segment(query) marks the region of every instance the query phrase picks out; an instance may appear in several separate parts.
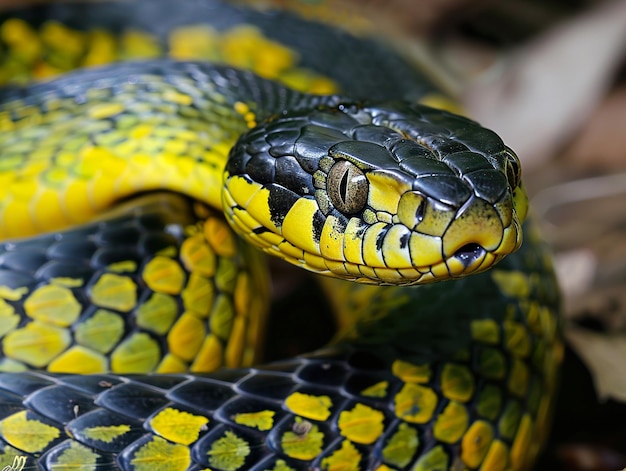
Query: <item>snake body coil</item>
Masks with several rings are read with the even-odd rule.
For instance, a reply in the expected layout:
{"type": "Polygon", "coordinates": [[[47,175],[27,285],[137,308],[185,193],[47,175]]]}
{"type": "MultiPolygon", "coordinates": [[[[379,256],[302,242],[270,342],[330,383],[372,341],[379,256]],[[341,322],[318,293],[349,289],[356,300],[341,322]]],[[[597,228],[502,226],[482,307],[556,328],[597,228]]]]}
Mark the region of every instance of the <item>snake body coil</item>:
{"type": "MultiPolygon", "coordinates": [[[[286,471],[291,470],[526,470],[532,466],[547,432],[562,348],[557,319],[559,298],[548,255],[529,223],[521,250],[526,203],[517,156],[494,134],[468,119],[411,102],[430,88],[390,74],[384,87],[362,82],[353,96],[303,93],[250,72],[209,62],[156,59],[75,72],[50,82],[0,90],[0,178],[2,190],[0,268],[0,463],[17,469],[286,471]],[[332,277],[322,282],[337,315],[338,333],[330,346],[289,360],[257,366],[267,303],[267,273],[254,246],[305,269],[332,277]],[[219,210],[241,238],[231,232],[219,210]]],[[[266,15],[207,1],[203,5],[182,3],[195,22],[209,21],[223,29],[243,24],[264,27],[297,23],[301,29],[291,36],[278,27],[281,45],[309,44],[333,34],[377,60],[376,45],[291,16],[266,15]]],[[[325,63],[319,69],[341,85],[350,74],[325,63]]],[[[117,12],[150,4],[132,3],[83,7],[117,12]]],[[[7,42],[20,43],[6,31],[23,24],[14,18],[4,23],[7,42]]],[[[381,60],[393,62],[395,56],[384,49],[381,60]]]]}

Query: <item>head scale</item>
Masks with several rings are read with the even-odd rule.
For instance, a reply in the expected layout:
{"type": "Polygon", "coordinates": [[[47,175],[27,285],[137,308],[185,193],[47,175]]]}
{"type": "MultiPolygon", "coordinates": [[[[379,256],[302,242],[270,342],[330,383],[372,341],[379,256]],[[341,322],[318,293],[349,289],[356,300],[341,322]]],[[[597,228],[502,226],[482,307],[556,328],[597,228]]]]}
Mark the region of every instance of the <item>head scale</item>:
{"type": "Polygon", "coordinates": [[[513,152],[492,132],[465,118],[423,106],[395,103],[374,106],[354,104],[294,112],[275,117],[253,129],[239,140],[226,167],[223,197],[227,217],[238,232],[264,250],[310,270],[343,278],[382,284],[415,284],[462,276],[484,270],[521,246],[521,225],[526,213],[526,196],[521,184],[519,161],[513,152]]]}

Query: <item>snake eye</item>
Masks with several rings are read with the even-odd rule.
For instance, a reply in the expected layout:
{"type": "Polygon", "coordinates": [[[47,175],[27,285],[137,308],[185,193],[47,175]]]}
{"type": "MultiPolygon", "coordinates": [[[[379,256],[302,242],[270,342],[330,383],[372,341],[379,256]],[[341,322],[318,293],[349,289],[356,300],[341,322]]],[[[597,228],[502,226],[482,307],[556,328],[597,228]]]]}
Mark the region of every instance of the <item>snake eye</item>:
{"type": "Polygon", "coordinates": [[[333,205],[340,211],[345,214],[353,214],[361,210],[366,204],[368,197],[368,183],[367,179],[362,171],[352,163],[345,160],[338,160],[331,168],[328,174],[327,183],[327,193],[333,205]]]}
{"type": "Polygon", "coordinates": [[[519,186],[521,178],[521,169],[520,165],[519,160],[515,154],[510,150],[507,154],[506,174],[508,182],[512,190],[519,186]]]}

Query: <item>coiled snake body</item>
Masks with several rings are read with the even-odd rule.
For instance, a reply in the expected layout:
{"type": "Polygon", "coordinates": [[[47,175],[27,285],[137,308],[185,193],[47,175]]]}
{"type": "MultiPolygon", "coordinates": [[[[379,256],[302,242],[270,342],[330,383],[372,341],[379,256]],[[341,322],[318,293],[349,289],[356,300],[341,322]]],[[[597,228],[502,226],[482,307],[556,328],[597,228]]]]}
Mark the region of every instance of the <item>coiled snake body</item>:
{"type": "MultiPolygon", "coordinates": [[[[229,48],[225,32],[247,24],[260,28],[254,48],[273,47],[273,61],[292,46],[303,55],[317,40],[318,84],[345,83],[367,75],[354,64],[338,62],[339,44],[351,45],[344,59],[360,53],[372,63],[365,69],[384,75],[385,81],[360,81],[347,96],[307,94],[246,71],[212,62],[157,59],[79,71],[46,83],[0,90],[0,178],[2,182],[0,279],[0,464],[20,469],[226,470],[529,470],[546,435],[562,346],[557,323],[558,295],[548,255],[529,224],[520,250],[526,205],[517,158],[496,135],[467,119],[414,103],[429,88],[410,67],[380,45],[284,14],[267,15],[207,1],[178,3],[168,18],[168,2],[83,5],[93,16],[79,23],[108,26],[109,16],[150,19],[159,12],[165,30],[190,22],[214,24],[211,34],[229,48]],[[338,332],[331,345],[308,355],[257,367],[266,309],[267,273],[254,246],[308,270],[334,277],[323,283],[337,312],[338,332]],[[221,210],[240,237],[235,237],[217,210],[221,210]]],[[[4,42],[19,49],[4,62],[7,70],[32,52],[10,32],[38,22],[31,12],[4,22],[4,42]]],[[[69,25],[68,14],[79,5],[50,10],[69,25]]],[[[43,45],[53,42],[49,33],[42,33],[43,45]]],[[[270,76],[266,60],[258,71],[270,76]]]]}

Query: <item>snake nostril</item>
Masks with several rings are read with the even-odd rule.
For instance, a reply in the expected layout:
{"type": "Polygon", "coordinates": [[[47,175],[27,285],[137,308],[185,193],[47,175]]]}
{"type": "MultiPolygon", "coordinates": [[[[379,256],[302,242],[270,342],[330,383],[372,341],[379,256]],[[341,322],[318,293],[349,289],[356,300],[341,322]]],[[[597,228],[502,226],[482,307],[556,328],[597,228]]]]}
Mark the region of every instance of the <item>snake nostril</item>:
{"type": "Polygon", "coordinates": [[[466,268],[479,259],[484,255],[486,251],[483,247],[476,243],[468,243],[458,249],[455,253],[455,257],[463,263],[466,268]]]}

